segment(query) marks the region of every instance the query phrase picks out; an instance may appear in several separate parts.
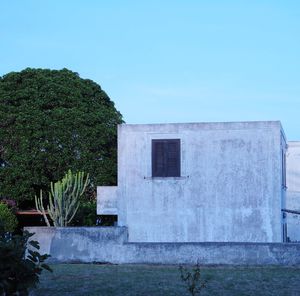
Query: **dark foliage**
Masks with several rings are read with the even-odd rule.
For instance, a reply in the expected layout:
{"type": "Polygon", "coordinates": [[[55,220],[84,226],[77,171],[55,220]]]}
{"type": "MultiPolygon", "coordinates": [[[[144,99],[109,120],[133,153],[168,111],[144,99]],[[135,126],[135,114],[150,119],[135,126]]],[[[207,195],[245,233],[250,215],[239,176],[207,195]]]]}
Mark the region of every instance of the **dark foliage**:
{"type": "Polygon", "coordinates": [[[96,201],[86,201],[82,200],[74,218],[71,223],[72,226],[96,226],[97,215],[96,212],[96,201]]]}
{"type": "Polygon", "coordinates": [[[2,225],[4,229],[4,231],[9,232],[14,232],[17,227],[18,223],[17,219],[15,215],[6,203],[2,203],[0,200],[0,222],[2,225]]]}
{"type": "Polygon", "coordinates": [[[97,217],[97,225],[102,226],[115,226],[117,222],[117,215],[101,215],[97,217]]]}
{"type": "Polygon", "coordinates": [[[39,282],[39,277],[42,271],[45,270],[52,271],[48,265],[43,262],[50,256],[46,254],[42,255],[38,252],[39,244],[37,241],[28,241],[33,234],[25,231],[23,235],[11,235],[5,232],[4,231],[0,224],[1,229],[0,230],[0,295],[28,295],[29,290],[36,287],[39,282]],[[27,243],[31,246],[28,251],[28,255],[26,257],[26,249],[27,243]]]}
{"type": "Polygon", "coordinates": [[[80,78],[78,74],[65,69],[61,70],[33,69],[28,68],[20,72],[12,72],[0,78],[0,195],[6,196],[17,201],[20,207],[34,206],[34,196],[39,194],[40,188],[48,192],[50,182],[60,180],[68,169],[75,171],[81,170],[91,174],[91,185],[112,185],[116,183],[116,150],[117,124],[122,123],[122,115],[115,109],[114,104],[98,84],[90,80],[80,78]]]}
{"type": "Polygon", "coordinates": [[[17,206],[15,201],[13,200],[2,197],[0,197],[0,203],[4,203],[5,204],[15,213],[17,210],[17,206]]]}

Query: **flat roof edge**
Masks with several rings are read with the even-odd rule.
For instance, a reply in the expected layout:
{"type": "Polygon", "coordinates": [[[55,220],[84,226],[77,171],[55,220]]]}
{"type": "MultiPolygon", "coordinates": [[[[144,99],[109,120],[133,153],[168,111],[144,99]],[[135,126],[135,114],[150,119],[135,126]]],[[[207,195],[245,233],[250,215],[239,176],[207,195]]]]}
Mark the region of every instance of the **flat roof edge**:
{"type": "Polygon", "coordinates": [[[167,128],[173,129],[182,128],[186,128],[197,129],[197,128],[206,130],[213,129],[249,129],[262,128],[277,129],[281,131],[281,134],[286,142],[286,137],[282,126],[280,121],[237,121],[235,122],[201,122],[179,123],[160,123],[138,124],[122,124],[118,125],[118,129],[123,130],[123,129],[135,131],[150,130],[167,128]]]}
{"type": "Polygon", "coordinates": [[[223,121],[217,122],[218,121],[206,122],[179,122],[153,123],[140,123],[142,124],[136,123],[124,123],[118,125],[120,126],[147,126],[152,125],[150,126],[161,125],[207,125],[226,124],[269,124],[280,125],[282,128],[281,121],[279,120],[263,120],[259,121],[227,121],[221,122],[223,121]]]}
{"type": "Polygon", "coordinates": [[[286,143],[290,146],[300,146],[300,141],[289,141],[286,143]]]}

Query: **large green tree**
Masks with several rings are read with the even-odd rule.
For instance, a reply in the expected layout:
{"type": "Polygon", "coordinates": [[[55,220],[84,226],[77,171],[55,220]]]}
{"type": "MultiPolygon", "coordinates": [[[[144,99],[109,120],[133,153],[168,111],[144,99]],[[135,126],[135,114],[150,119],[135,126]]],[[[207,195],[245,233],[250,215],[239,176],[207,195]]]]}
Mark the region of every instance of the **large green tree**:
{"type": "Polygon", "coordinates": [[[40,189],[47,190],[51,181],[56,181],[62,178],[68,169],[84,171],[90,173],[92,184],[97,185],[111,185],[116,183],[116,162],[117,124],[122,123],[122,116],[116,109],[114,104],[98,84],[90,80],[80,78],[78,74],[66,69],[59,70],[37,69],[28,68],[20,72],[12,72],[0,77],[0,195],[16,200],[21,207],[33,205],[34,195],[38,193],[40,189]]]}

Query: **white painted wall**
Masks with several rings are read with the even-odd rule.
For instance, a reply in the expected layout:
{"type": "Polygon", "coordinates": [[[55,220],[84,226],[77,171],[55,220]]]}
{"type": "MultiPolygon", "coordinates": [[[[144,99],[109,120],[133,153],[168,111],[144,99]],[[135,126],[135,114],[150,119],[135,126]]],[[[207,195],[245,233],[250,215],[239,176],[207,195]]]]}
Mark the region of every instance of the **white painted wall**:
{"type": "MultiPolygon", "coordinates": [[[[287,163],[287,195],[286,208],[290,210],[300,211],[300,142],[288,142],[287,163]]],[[[287,212],[287,234],[291,241],[300,241],[300,215],[292,214],[287,212]]]]}
{"type": "Polygon", "coordinates": [[[117,197],[119,226],[128,226],[129,242],[190,242],[213,241],[276,242],[282,241],[282,219],[281,208],[285,204],[281,181],[281,151],[282,131],[280,122],[241,122],[239,123],[206,123],[178,124],[120,125],[118,129],[118,188],[116,192],[117,197]],[[181,138],[181,178],[151,178],[151,139],[181,138]]]}
{"type": "Polygon", "coordinates": [[[98,186],[97,189],[97,214],[100,215],[116,215],[118,214],[117,203],[117,186],[98,186]]]}

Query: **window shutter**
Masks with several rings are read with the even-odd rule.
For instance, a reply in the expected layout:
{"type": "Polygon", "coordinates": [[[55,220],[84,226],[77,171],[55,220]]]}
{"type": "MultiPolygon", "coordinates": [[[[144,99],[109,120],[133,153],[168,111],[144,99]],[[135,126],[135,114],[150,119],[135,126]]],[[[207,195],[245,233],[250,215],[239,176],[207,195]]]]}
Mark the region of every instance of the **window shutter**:
{"type": "Polygon", "coordinates": [[[152,143],[152,176],[155,177],[161,177],[165,176],[165,151],[164,146],[165,146],[163,141],[159,141],[153,140],[152,143]]]}
{"type": "Polygon", "coordinates": [[[167,159],[167,169],[166,176],[171,177],[176,177],[180,176],[180,140],[170,140],[165,144],[167,144],[166,151],[167,151],[166,155],[167,159]]]}
{"type": "Polygon", "coordinates": [[[165,139],[163,140],[152,140],[152,177],[180,177],[180,139],[165,139]]]}

